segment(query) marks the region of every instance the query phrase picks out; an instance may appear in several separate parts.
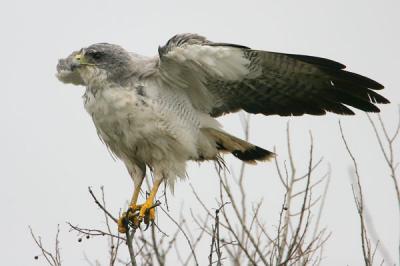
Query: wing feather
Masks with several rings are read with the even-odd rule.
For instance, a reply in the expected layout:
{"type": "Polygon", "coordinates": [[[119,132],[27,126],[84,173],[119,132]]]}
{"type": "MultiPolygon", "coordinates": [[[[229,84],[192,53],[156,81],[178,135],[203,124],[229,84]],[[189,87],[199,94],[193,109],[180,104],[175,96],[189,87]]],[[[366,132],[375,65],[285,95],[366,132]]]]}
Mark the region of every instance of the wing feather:
{"type": "Polygon", "coordinates": [[[225,43],[214,43],[201,36],[193,34],[183,34],[175,36],[168,41],[166,45],[159,48],[159,72],[162,80],[179,93],[185,94],[197,109],[207,112],[214,117],[243,109],[250,113],[260,113],[266,115],[279,115],[283,116],[308,114],[315,115],[322,115],[328,112],[350,115],[355,114],[348,106],[368,112],[380,112],[375,103],[390,103],[386,98],[374,91],[384,89],[381,84],[369,78],[345,70],[345,65],[329,59],[318,57],[253,50],[245,46],[225,43]]]}

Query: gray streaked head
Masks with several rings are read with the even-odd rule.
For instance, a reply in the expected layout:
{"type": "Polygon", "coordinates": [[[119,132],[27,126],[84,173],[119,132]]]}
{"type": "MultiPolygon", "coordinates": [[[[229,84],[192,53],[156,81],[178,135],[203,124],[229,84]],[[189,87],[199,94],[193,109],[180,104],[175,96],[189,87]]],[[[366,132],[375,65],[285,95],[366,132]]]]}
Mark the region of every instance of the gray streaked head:
{"type": "Polygon", "coordinates": [[[88,85],[94,82],[99,83],[107,80],[117,82],[124,77],[128,76],[131,69],[131,57],[129,53],[121,47],[117,45],[105,43],[98,43],[74,52],[65,59],[60,59],[57,66],[57,78],[64,83],[71,83],[75,85],[88,85]]]}

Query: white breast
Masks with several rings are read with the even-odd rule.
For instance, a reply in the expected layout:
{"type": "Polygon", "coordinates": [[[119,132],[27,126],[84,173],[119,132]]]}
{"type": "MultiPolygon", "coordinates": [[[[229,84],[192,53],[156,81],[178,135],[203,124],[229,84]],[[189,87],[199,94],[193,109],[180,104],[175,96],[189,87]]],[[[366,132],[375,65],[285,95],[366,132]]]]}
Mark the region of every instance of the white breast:
{"type": "Polygon", "coordinates": [[[147,164],[152,165],[174,157],[178,160],[186,160],[197,155],[196,145],[200,124],[195,113],[185,101],[176,95],[165,93],[157,93],[157,90],[145,90],[143,95],[139,95],[135,87],[131,88],[112,87],[114,88],[88,89],[84,96],[85,108],[92,116],[100,137],[118,157],[141,161],[147,164]]]}

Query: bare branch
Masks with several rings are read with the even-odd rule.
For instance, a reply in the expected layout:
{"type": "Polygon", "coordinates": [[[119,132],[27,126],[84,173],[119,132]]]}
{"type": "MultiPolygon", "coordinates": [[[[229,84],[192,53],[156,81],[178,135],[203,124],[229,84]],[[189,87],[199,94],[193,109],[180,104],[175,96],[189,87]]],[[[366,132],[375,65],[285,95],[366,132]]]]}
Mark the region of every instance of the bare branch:
{"type": "Polygon", "coordinates": [[[185,237],[193,255],[195,262],[196,265],[199,265],[198,262],[196,255],[190,240],[187,235],[183,229],[175,219],[169,215],[170,214],[166,211],[160,206],[160,208],[168,217],[179,229],[183,234],[185,237]]]}
{"type": "Polygon", "coordinates": [[[117,219],[111,215],[111,213],[107,211],[105,207],[100,203],[94,194],[91,188],[92,187],[88,187],[89,192],[92,197],[97,205],[102,209],[104,213],[108,216],[116,223],[118,223],[118,219],[117,219]]]}
{"type": "Polygon", "coordinates": [[[130,260],[131,266],[135,266],[137,265],[135,255],[133,249],[132,242],[134,234],[136,229],[132,229],[132,232],[130,232],[129,227],[127,231],[126,229],[126,244],[127,244],[130,257],[130,260]]]}
{"type": "MultiPolygon", "coordinates": [[[[60,230],[58,225],[57,227],[57,231],[55,241],[55,248],[54,253],[51,252],[44,248],[43,244],[41,240],[41,237],[36,237],[31,227],[29,226],[30,233],[34,241],[37,246],[41,251],[42,255],[45,259],[48,264],[52,266],[61,266],[61,259],[59,247],[59,234],[60,230]]],[[[35,259],[38,259],[38,256],[36,256],[35,259]]]]}
{"type": "Polygon", "coordinates": [[[363,256],[365,265],[369,266],[373,264],[371,253],[370,242],[367,233],[365,224],[364,213],[364,203],[362,190],[359,171],[357,162],[349,147],[349,146],[343,132],[343,129],[339,120],[339,127],[342,139],[345,146],[347,152],[352,160],[355,172],[357,184],[357,188],[352,183],[352,189],[355,203],[356,203],[357,210],[359,217],[360,221],[361,233],[361,240],[363,256]]]}

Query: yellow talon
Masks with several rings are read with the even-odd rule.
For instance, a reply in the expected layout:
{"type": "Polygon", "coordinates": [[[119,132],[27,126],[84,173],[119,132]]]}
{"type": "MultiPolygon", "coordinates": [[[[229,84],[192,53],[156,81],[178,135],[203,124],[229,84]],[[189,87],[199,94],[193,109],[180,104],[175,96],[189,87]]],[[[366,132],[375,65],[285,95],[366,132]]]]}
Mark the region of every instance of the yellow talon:
{"type": "MultiPolygon", "coordinates": [[[[132,223],[134,228],[135,228],[139,227],[140,221],[140,220],[137,213],[135,214],[133,210],[128,212],[124,212],[120,218],[118,220],[118,232],[121,233],[126,233],[129,227],[128,222],[130,222],[132,223]]],[[[136,211],[139,210],[139,207],[136,207],[136,211]]]]}
{"type": "Polygon", "coordinates": [[[141,206],[139,214],[139,219],[141,220],[146,217],[147,217],[152,221],[156,220],[155,219],[155,211],[153,207],[152,209],[153,203],[154,202],[147,201],[141,206]]]}
{"type": "Polygon", "coordinates": [[[134,204],[133,203],[130,207],[130,208],[132,212],[133,213],[140,210],[143,204],[138,204],[140,205],[134,204]]]}
{"type": "Polygon", "coordinates": [[[155,220],[155,208],[151,208],[149,211],[149,215],[145,216],[144,219],[144,223],[148,225],[150,222],[154,222],[155,220]]]}

